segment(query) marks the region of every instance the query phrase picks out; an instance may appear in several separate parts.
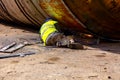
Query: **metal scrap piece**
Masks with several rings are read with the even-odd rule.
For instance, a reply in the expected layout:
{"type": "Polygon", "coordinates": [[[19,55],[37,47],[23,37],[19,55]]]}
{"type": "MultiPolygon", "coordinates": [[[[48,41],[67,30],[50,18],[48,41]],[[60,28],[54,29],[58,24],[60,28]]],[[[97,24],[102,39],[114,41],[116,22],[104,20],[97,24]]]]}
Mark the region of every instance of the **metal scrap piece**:
{"type": "Polygon", "coordinates": [[[0,49],[0,52],[3,52],[8,49],[17,44],[15,43],[17,42],[13,42],[9,44],[10,45],[5,46],[0,49]]]}
{"type": "Polygon", "coordinates": [[[23,42],[25,43],[21,43],[9,49],[4,51],[4,52],[11,53],[23,47],[29,43],[27,42],[23,42]]]}
{"type": "Polygon", "coordinates": [[[17,57],[23,57],[29,55],[35,54],[35,52],[28,52],[24,53],[20,53],[12,54],[8,54],[0,55],[0,59],[8,58],[17,57]]]}

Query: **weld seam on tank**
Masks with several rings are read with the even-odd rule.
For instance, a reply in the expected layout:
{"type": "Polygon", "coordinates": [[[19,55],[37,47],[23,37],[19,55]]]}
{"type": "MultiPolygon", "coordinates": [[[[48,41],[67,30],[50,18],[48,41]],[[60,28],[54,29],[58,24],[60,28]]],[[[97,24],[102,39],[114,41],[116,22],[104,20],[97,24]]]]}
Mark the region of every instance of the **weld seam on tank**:
{"type": "Polygon", "coordinates": [[[22,5],[19,0],[15,0],[16,3],[23,15],[33,24],[40,24],[28,14],[22,5]]]}
{"type": "MultiPolygon", "coordinates": [[[[2,3],[1,2],[0,0],[0,13],[1,11],[4,12],[2,3]]],[[[9,18],[5,17],[1,12],[0,15],[0,16],[5,19],[7,20],[9,18]]]]}
{"type": "Polygon", "coordinates": [[[21,7],[21,11],[23,8],[23,12],[24,14],[27,18],[27,19],[31,21],[34,25],[39,24],[33,17],[29,15],[22,5],[20,1],[18,0],[18,4],[19,3],[21,7]]]}
{"type": "MultiPolygon", "coordinates": [[[[47,17],[45,13],[43,14],[43,11],[38,3],[38,6],[37,5],[35,5],[35,2],[33,2],[33,0],[29,0],[32,5],[35,9],[37,11],[36,13],[39,15],[39,18],[38,17],[36,18],[36,17],[34,17],[39,24],[36,25],[40,26],[44,21],[47,17]],[[39,9],[37,7],[39,7],[39,9]],[[40,10],[39,9],[40,9],[40,10]],[[38,13],[39,13],[39,14],[38,13]]],[[[34,14],[32,14],[34,16],[34,14]]]]}
{"type": "Polygon", "coordinates": [[[46,16],[41,13],[35,5],[32,0],[30,0],[30,1],[35,8],[40,14],[41,16],[42,14],[42,17],[46,18],[46,16]]]}
{"type": "MultiPolygon", "coordinates": [[[[3,10],[9,18],[13,21],[21,22],[22,21],[18,21],[16,18],[9,14],[9,13],[6,7],[2,1],[3,0],[1,0],[1,4],[4,6],[2,8],[3,10]]],[[[9,19],[8,18],[8,20],[9,20],[9,19]]]]}
{"type": "Polygon", "coordinates": [[[30,20],[29,19],[29,18],[27,18],[26,13],[25,15],[23,11],[24,10],[22,10],[17,1],[19,0],[14,0],[17,6],[21,12],[25,17],[26,18],[29,20],[27,21],[31,21],[29,22],[34,23],[30,20]]]}
{"type": "MultiPolygon", "coordinates": [[[[47,15],[49,14],[45,12],[40,6],[40,4],[38,4],[38,7],[37,4],[34,4],[36,3],[32,1],[34,0],[30,0],[34,5],[36,9],[42,16],[43,18],[44,16],[44,20],[50,16],[47,15]]],[[[37,0],[38,2],[39,3],[41,2],[38,0],[37,0]]],[[[42,23],[44,22],[43,20],[42,23]]]]}
{"type": "Polygon", "coordinates": [[[65,2],[62,0],[61,0],[66,9],[69,13],[70,15],[71,13],[71,15],[77,23],[79,23],[82,27],[86,28],[86,26],[82,23],[81,22],[72,12],[68,7],[66,3],[65,5],[65,2]]]}
{"type": "Polygon", "coordinates": [[[11,21],[10,17],[7,15],[5,8],[4,10],[5,7],[2,1],[3,0],[0,0],[1,2],[0,1],[1,4],[0,5],[2,9],[2,10],[7,16],[7,18],[3,13],[2,16],[3,14],[2,18],[3,16],[6,20],[10,20],[11,21]]]}
{"type": "Polygon", "coordinates": [[[19,20],[18,20],[13,16],[9,13],[6,7],[2,1],[2,0],[1,1],[1,5],[2,3],[1,7],[2,7],[3,10],[10,19],[6,18],[9,20],[11,19],[11,21],[15,21],[15,23],[24,23],[22,22],[19,20]],[[2,6],[3,5],[3,8],[2,6]]]}

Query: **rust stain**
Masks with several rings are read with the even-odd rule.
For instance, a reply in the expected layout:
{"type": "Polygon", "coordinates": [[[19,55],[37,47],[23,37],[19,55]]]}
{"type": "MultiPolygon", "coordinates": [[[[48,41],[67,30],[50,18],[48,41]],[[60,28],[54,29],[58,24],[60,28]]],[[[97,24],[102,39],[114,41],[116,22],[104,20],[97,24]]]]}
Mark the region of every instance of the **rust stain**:
{"type": "Polygon", "coordinates": [[[57,0],[53,1],[55,0],[50,0],[46,1],[40,0],[40,5],[47,14],[48,12],[50,17],[51,16],[55,18],[59,21],[65,25],[68,25],[65,27],[71,28],[84,30],[81,24],[79,24],[79,21],[78,23],[75,17],[73,17],[72,12],[71,14],[67,7],[62,0],[57,0]]]}

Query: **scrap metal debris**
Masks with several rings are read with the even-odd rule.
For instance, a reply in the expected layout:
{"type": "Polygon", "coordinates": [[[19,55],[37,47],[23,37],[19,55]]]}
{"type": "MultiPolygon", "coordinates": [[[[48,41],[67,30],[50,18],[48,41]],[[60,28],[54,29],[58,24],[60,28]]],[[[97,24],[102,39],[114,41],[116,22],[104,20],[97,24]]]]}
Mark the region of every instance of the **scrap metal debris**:
{"type": "Polygon", "coordinates": [[[32,55],[36,53],[34,52],[27,52],[25,53],[20,53],[12,54],[8,54],[0,55],[0,59],[8,58],[17,57],[23,57],[28,55],[32,55]]]}
{"type": "Polygon", "coordinates": [[[23,47],[29,43],[27,42],[22,42],[24,43],[19,43],[19,44],[5,51],[5,52],[10,53],[11,53],[23,47]]]}
{"type": "Polygon", "coordinates": [[[13,42],[9,44],[10,45],[5,46],[0,49],[0,52],[3,52],[8,49],[17,44],[15,43],[17,42],[13,42]]]}
{"type": "Polygon", "coordinates": [[[13,42],[9,44],[10,45],[4,46],[4,47],[0,49],[0,52],[11,53],[23,47],[28,44],[28,42],[24,42],[22,43],[16,44],[16,42],[13,42]]]}
{"type": "Polygon", "coordinates": [[[0,52],[6,53],[8,54],[4,54],[0,55],[0,59],[8,58],[17,57],[23,57],[27,55],[31,55],[37,53],[34,51],[22,52],[16,53],[14,52],[22,48],[27,45],[32,45],[36,43],[39,43],[37,42],[36,42],[32,43],[34,42],[29,42],[26,40],[21,40],[21,42],[13,42],[7,45],[3,46],[0,50],[0,52]],[[11,55],[11,53],[12,53],[12,54],[11,55]]]}
{"type": "Polygon", "coordinates": [[[0,59],[4,58],[15,57],[29,55],[36,53],[36,51],[32,50],[34,51],[29,51],[25,52],[21,51],[23,52],[19,52],[19,51],[16,53],[17,50],[19,50],[26,46],[31,45],[37,44],[41,42],[40,41],[38,38],[31,37],[33,38],[29,37],[31,38],[28,38],[28,35],[26,40],[26,36],[25,38],[18,38],[18,39],[13,41],[12,43],[10,40],[8,44],[8,42],[4,42],[5,44],[4,45],[0,47],[0,52],[4,53],[4,55],[0,55],[0,59]],[[7,44],[6,45],[6,43],[7,43],[7,44]],[[12,54],[11,55],[11,53],[12,53],[12,54]]]}

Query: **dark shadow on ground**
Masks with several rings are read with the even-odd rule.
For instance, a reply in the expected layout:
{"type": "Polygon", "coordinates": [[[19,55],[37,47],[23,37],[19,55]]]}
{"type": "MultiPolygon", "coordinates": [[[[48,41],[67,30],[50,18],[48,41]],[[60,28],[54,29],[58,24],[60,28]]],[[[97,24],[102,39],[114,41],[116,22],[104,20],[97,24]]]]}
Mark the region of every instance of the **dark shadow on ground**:
{"type": "Polygon", "coordinates": [[[91,45],[91,47],[99,49],[105,51],[114,53],[119,54],[120,54],[120,42],[108,42],[104,41],[106,42],[103,41],[101,42],[99,43],[101,44],[95,45],[91,45]]]}
{"type": "Polygon", "coordinates": [[[21,23],[16,23],[8,21],[2,20],[0,20],[0,23],[7,26],[11,26],[15,29],[20,29],[33,32],[34,33],[38,33],[39,32],[39,28],[41,27],[33,25],[32,25],[21,23]]]}

